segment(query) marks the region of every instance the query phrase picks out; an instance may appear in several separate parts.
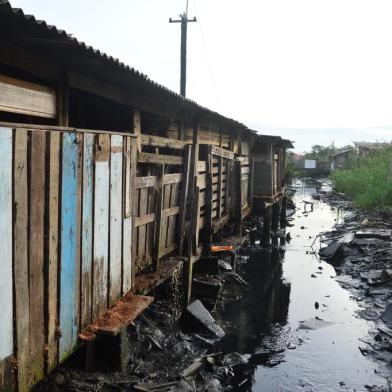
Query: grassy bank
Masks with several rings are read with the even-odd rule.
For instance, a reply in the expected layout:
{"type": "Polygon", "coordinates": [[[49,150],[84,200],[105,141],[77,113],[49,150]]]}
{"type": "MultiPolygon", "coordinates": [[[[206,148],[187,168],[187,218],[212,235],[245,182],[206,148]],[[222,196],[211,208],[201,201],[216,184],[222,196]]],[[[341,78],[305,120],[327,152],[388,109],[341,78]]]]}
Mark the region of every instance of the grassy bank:
{"type": "Polygon", "coordinates": [[[392,149],[388,149],[381,151],[372,153],[371,155],[350,162],[345,169],[339,169],[330,175],[336,190],[344,193],[351,197],[356,205],[360,208],[365,209],[373,209],[379,207],[383,208],[392,206],[392,149]]]}

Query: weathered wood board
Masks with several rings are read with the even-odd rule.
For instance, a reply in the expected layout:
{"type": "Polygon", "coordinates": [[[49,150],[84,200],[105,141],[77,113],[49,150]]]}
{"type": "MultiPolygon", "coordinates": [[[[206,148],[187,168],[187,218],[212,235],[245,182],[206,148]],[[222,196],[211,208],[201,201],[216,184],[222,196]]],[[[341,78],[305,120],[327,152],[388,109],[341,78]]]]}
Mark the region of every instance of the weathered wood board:
{"type": "Polygon", "coordinates": [[[44,308],[44,227],[45,205],[45,166],[46,136],[46,132],[31,132],[30,151],[30,183],[29,236],[29,263],[30,327],[30,339],[32,343],[30,348],[31,356],[30,361],[31,373],[34,383],[40,380],[44,374],[44,308]]]}
{"type": "Polygon", "coordinates": [[[15,205],[14,226],[14,256],[15,314],[16,338],[17,348],[16,353],[18,360],[18,385],[19,391],[28,391],[31,385],[30,372],[30,319],[29,308],[30,298],[28,289],[29,285],[28,244],[28,216],[29,212],[28,187],[28,134],[26,129],[17,129],[14,135],[15,144],[14,173],[14,201],[15,205]]]}
{"type": "Polygon", "coordinates": [[[92,292],[92,285],[93,235],[93,199],[94,151],[94,134],[85,134],[83,146],[83,183],[82,187],[83,191],[82,196],[82,253],[81,280],[81,328],[83,328],[92,321],[91,316],[92,292]]]}
{"type": "Polygon", "coordinates": [[[76,264],[78,259],[77,251],[78,237],[77,221],[78,209],[78,163],[79,152],[78,137],[76,133],[67,133],[63,133],[62,142],[62,175],[61,179],[62,183],[61,206],[61,240],[60,293],[60,326],[61,336],[59,342],[59,360],[62,361],[70,355],[76,347],[78,335],[77,310],[78,306],[78,294],[76,291],[78,277],[76,264]]]}
{"type": "Polygon", "coordinates": [[[124,205],[123,230],[123,269],[122,286],[123,293],[128,292],[132,287],[132,222],[133,218],[132,214],[131,195],[131,139],[128,137],[124,139],[124,158],[123,162],[124,184],[123,194],[124,200],[123,207],[124,205]]]}
{"type": "Polygon", "coordinates": [[[102,134],[96,136],[95,171],[94,210],[94,236],[93,259],[93,301],[92,308],[93,320],[101,314],[107,309],[108,279],[109,235],[109,170],[110,148],[110,139],[109,135],[102,134]]]}
{"type": "Polygon", "coordinates": [[[47,235],[48,243],[47,250],[48,254],[47,258],[48,262],[47,271],[48,276],[47,279],[47,302],[47,367],[50,372],[58,363],[58,287],[59,239],[59,203],[60,197],[59,192],[60,174],[59,170],[60,166],[60,140],[61,134],[58,132],[52,132],[48,135],[49,139],[49,170],[46,172],[49,173],[49,190],[47,229],[47,235]]]}
{"type": "Polygon", "coordinates": [[[122,193],[123,153],[123,136],[113,135],[111,137],[111,150],[110,173],[110,253],[109,292],[109,306],[112,306],[121,295],[122,281],[122,208],[122,193]]]}
{"type": "Polygon", "coordinates": [[[56,114],[56,97],[55,90],[50,88],[10,77],[4,75],[0,75],[0,110],[8,112],[18,113],[50,118],[55,118],[56,114]]]}
{"type": "Polygon", "coordinates": [[[0,163],[0,247],[2,254],[0,261],[0,312],[1,316],[0,329],[0,390],[5,390],[12,388],[11,364],[11,360],[13,352],[13,309],[12,274],[12,230],[10,230],[10,222],[12,222],[12,162],[13,158],[12,133],[12,129],[0,128],[0,154],[1,158],[0,163]]]}

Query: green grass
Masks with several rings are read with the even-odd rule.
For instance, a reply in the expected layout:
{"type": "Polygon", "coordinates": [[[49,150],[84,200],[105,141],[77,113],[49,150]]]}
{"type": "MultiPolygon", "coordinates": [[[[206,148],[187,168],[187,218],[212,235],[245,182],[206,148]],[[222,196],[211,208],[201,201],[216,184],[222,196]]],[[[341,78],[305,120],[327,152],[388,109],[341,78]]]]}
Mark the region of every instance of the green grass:
{"type": "Polygon", "coordinates": [[[372,155],[349,162],[346,168],[337,170],[331,174],[332,181],[336,190],[345,194],[352,198],[356,206],[362,209],[369,210],[379,208],[387,208],[392,206],[392,149],[390,148],[384,150],[372,153],[372,155]]]}

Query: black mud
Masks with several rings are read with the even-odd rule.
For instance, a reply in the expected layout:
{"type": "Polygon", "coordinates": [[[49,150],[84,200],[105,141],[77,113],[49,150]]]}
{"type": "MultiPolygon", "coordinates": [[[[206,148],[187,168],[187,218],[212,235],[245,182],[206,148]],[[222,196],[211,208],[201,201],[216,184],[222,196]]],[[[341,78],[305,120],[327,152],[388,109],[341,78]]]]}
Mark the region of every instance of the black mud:
{"type": "MultiPolygon", "coordinates": [[[[387,275],[392,254],[388,244],[359,246],[346,245],[344,259],[324,261],[318,255],[319,249],[341,238],[350,230],[354,230],[365,218],[345,201],[328,195],[328,188],[321,183],[309,184],[301,180],[293,186],[294,209],[288,210],[288,227],[273,239],[274,245],[265,248],[253,243],[236,251],[234,265],[232,256],[223,257],[235,270],[222,263],[209,273],[204,272],[200,280],[199,297],[226,334],[221,340],[201,327],[194,331],[185,319],[178,320],[178,307],[173,306],[173,293],[179,289],[175,282],[162,293],[156,293],[158,300],[117,339],[101,343],[96,350],[94,371],[83,371],[83,353],[57,370],[46,380],[37,387],[37,391],[129,391],[136,390],[171,391],[389,391],[389,385],[392,333],[380,318],[390,298],[391,286],[387,275]],[[374,271],[387,271],[381,277],[370,275],[374,271]],[[205,284],[210,280],[212,285],[207,290],[205,284]]],[[[388,228],[383,217],[370,220],[376,225],[388,228]]],[[[259,235],[252,232],[252,239],[257,240],[259,235]]]]}

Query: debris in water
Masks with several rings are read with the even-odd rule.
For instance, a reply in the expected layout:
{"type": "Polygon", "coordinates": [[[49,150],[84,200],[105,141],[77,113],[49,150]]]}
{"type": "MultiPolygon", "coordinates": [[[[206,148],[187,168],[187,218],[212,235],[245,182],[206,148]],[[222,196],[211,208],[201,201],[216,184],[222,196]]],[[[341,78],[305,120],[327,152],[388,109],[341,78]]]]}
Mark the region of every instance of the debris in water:
{"type": "Polygon", "coordinates": [[[392,230],[376,229],[373,230],[369,229],[367,230],[360,230],[355,233],[355,238],[365,238],[369,239],[372,238],[384,240],[391,240],[392,236],[392,230]]]}
{"type": "Polygon", "coordinates": [[[316,330],[325,327],[330,326],[334,324],[334,322],[330,322],[317,318],[313,319],[309,319],[305,321],[300,322],[300,327],[299,325],[298,329],[312,330],[316,330]]]}
{"type": "Polygon", "coordinates": [[[221,259],[219,259],[218,262],[219,268],[220,266],[223,270],[228,271],[232,271],[233,269],[230,263],[227,262],[221,259]]]}

